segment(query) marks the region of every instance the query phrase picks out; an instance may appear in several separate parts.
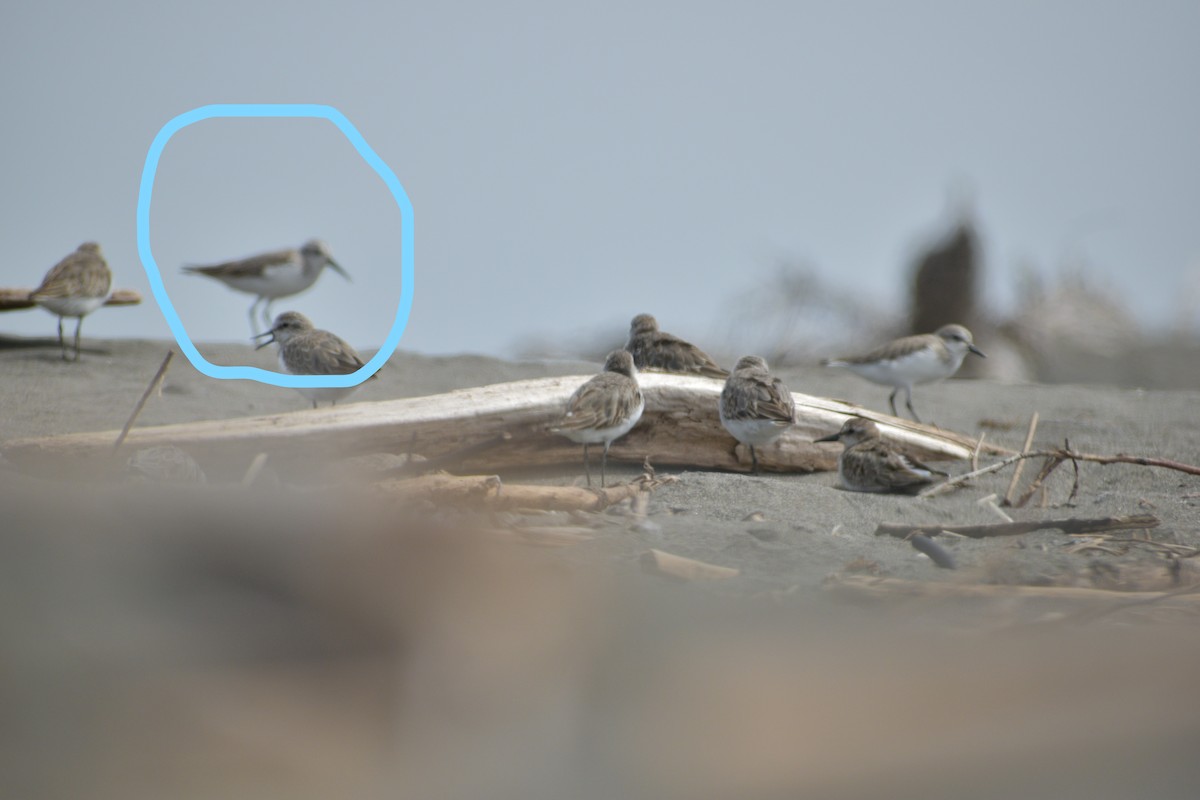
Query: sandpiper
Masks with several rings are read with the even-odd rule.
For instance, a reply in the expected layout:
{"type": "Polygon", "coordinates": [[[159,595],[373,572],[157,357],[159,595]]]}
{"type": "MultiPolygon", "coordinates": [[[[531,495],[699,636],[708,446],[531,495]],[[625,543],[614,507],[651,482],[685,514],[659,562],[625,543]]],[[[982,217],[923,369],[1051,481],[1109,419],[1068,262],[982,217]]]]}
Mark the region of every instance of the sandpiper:
{"type": "Polygon", "coordinates": [[[729,376],[729,372],[721,368],[711,357],[694,345],[668,333],[660,331],[656,318],[648,314],[638,314],[631,322],[629,339],[626,348],[630,353],[637,368],[682,374],[700,375],[723,379],[729,376]]]}
{"type": "MultiPolygon", "coordinates": [[[[364,365],[364,361],[349,344],[333,333],[316,328],[306,316],[298,312],[290,311],[279,314],[271,329],[253,338],[269,337],[255,348],[260,349],[274,342],[279,345],[279,360],[284,371],[297,375],[337,375],[354,373],[364,365]]],[[[316,407],[320,401],[328,401],[332,404],[356,390],[358,386],[339,388],[308,387],[296,389],[316,407]]]]}
{"type": "Polygon", "coordinates": [[[743,356],[736,364],[721,393],[719,414],[722,425],[740,442],[749,447],[754,475],[759,473],[759,465],[755,448],[766,445],[782,434],[794,421],[794,402],[790,392],[780,379],[771,375],[765,360],[757,356],[743,356]]]}
{"type": "Polygon", "coordinates": [[[591,487],[589,452],[589,444],[604,443],[601,470],[601,487],[605,486],[607,454],[611,443],[631,430],[641,418],[645,405],[637,380],[637,371],[630,353],[625,350],[616,350],[608,354],[602,371],[577,389],[569,399],[563,419],[549,430],[583,445],[587,485],[591,487]]]}
{"type": "Polygon", "coordinates": [[[814,440],[814,442],[840,441],[845,448],[838,458],[838,473],[842,486],[850,491],[879,493],[888,492],[913,492],[935,480],[934,475],[947,475],[895,450],[884,442],[875,423],[862,418],[849,418],[838,432],[814,440]]]}
{"type": "Polygon", "coordinates": [[[77,321],[74,339],[74,360],[78,362],[80,354],[80,331],[83,317],[100,307],[108,297],[112,279],[112,274],[97,243],[87,241],[57,264],[47,273],[40,286],[31,293],[30,300],[58,316],[58,337],[63,361],[68,360],[62,322],[64,317],[76,317],[77,321]]]}
{"type": "Polygon", "coordinates": [[[271,322],[271,306],[275,300],[303,292],[314,284],[325,267],[330,267],[348,280],[350,276],[332,257],[326,244],[318,239],[307,241],[300,249],[284,249],[247,258],[208,266],[184,266],[184,272],[203,275],[216,279],[236,290],[255,295],[256,299],[249,309],[251,332],[255,333],[256,325],[255,311],[264,301],[263,322],[269,326],[271,322]]]}
{"type": "Polygon", "coordinates": [[[944,379],[956,373],[968,352],[985,357],[984,353],[974,345],[972,334],[963,325],[951,324],[942,327],[932,334],[916,335],[897,339],[863,355],[823,360],[822,365],[846,368],[874,383],[894,387],[889,399],[892,415],[897,416],[895,401],[897,392],[901,389],[905,390],[906,406],[915,421],[921,422],[911,403],[911,390],[913,385],[944,379]]]}

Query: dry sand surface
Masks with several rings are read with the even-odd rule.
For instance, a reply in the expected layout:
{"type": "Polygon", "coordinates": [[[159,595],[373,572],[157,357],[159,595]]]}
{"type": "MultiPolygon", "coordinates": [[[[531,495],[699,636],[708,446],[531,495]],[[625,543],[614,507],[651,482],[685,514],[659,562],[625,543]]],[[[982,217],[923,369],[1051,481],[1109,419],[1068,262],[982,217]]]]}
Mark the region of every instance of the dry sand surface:
{"type": "MultiPolygon", "coordinates": [[[[1171,571],[1163,548],[1105,543],[1110,552],[1072,548],[1081,540],[1053,530],[989,540],[944,539],[960,570],[940,570],[903,540],[873,535],[878,523],[948,524],[997,522],[981,498],[1007,490],[1010,469],[931,500],[841,492],[832,473],[751,476],[659,466],[659,474],[679,477],[652,493],[644,518],[621,506],[599,514],[418,515],[366,506],[358,515],[319,493],[269,485],[242,493],[217,474],[206,492],[81,484],[0,471],[7,532],[0,540],[0,589],[12,711],[0,725],[0,796],[16,796],[327,797],[589,797],[1034,797],[1193,797],[1200,710],[1192,676],[1200,658],[1194,605],[1162,603],[1073,623],[1079,604],[888,599],[857,604],[824,588],[827,577],[853,564],[860,574],[918,581],[1098,587],[1171,571]],[[591,540],[558,549],[518,548],[433,531],[527,525],[590,528],[591,540]],[[682,585],[645,572],[642,559],[651,548],[739,570],[736,578],[682,585]]],[[[1123,452],[1200,464],[1199,392],[952,381],[916,389],[914,402],[927,421],[1018,450],[1031,412],[1041,414],[1036,444],[1102,454],[1123,452]]],[[[5,342],[0,349],[0,440],[121,427],[167,350],[167,342],[91,340],[80,364],[63,364],[53,343],[5,342]]],[[[1074,475],[1067,463],[1048,480],[1048,506],[1008,510],[1017,520],[1154,514],[1162,524],[1145,535],[1180,549],[1200,547],[1200,477],[1145,466],[1084,464],[1074,507],[1064,507],[1074,475]]],[[[595,363],[510,363],[482,357],[426,357],[399,352],[353,402],[423,395],[529,377],[593,373],[595,363]]],[[[304,410],[305,402],[294,390],[206,378],[177,356],[161,394],[147,405],[138,426],[304,410]]],[[[781,371],[791,389],[886,409],[887,390],[815,366],[781,371]]],[[[214,361],[274,367],[273,353],[222,344],[201,348],[214,361]]],[[[502,474],[507,483],[578,484],[580,465],[502,474]]],[[[612,481],[634,478],[641,465],[622,464],[609,471],[612,481]]],[[[1195,581],[1192,558],[1173,573],[1195,581]]]]}

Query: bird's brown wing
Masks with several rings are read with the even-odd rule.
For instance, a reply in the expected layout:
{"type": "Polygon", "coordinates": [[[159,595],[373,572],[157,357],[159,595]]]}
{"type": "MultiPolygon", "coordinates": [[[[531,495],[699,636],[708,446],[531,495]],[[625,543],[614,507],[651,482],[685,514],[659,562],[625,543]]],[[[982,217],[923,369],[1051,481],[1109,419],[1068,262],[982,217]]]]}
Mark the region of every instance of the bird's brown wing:
{"type": "Polygon", "coordinates": [[[737,420],[773,420],[781,422],[794,422],[794,402],[790,392],[780,379],[765,375],[739,373],[735,378],[738,382],[739,391],[722,395],[723,411],[726,418],[737,420]]]}
{"type": "Polygon", "coordinates": [[[111,272],[103,258],[94,253],[76,251],[70,254],[48,271],[40,286],[31,293],[31,298],[98,297],[107,295],[111,286],[111,272]]]}
{"type": "Polygon", "coordinates": [[[831,360],[848,364],[857,364],[891,360],[905,356],[929,346],[932,339],[937,339],[927,334],[922,334],[900,338],[876,348],[862,355],[839,358],[831,360]]]}
{"type": "Polygon", "coordinates": [[[641,394],[634,381],[626,376],[615,373],[603,373],[592,378],[579,388],[568,400],[565,416],[552,430],[581,430],[614,427],[628,419],[641,401],[641,394]]]}
{"type": "Polygon", "coordinates": [[[350,345],[334,334],[327,331],[317,330],[297,338],[294,344],[303,346],[290,346],[284,350],[288,370],[294,374],[315,375],[332,374],[349,374],[355,372],[363,366],[364,362],[350,345]]]}
{"type": "Polygon", "coordinates": [[[708,355],[698,347],[669,333],[658,332],[638,338],[643,340],[637,343],[641,360],[639,366],[684,374],[697,374],[715,378],[727,378],[730,372],[723,369],[708,355]]]}
{"type": "Polygon", "coordinates": [[[205,266],[185,266],[184,270],[188,272],[202,274],[215,277],[244,277],[257,275],[267,267],[276,266],[288,263],[296,259],[296,252],[292,249],[283,249],[243,259],[205,266]]]}

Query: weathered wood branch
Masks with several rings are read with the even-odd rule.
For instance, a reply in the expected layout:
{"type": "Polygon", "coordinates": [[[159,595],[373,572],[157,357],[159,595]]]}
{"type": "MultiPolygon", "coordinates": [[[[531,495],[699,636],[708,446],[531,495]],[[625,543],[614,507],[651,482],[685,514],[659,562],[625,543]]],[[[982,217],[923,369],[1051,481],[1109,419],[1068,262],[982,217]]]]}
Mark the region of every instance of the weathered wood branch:
{"type": "MultiPolygon", "coordinates": [[[[0,312],[33,308],[37,305],[30,298],[33,289],[18,289],[9,288],[0,290],[0,312]]],[[[139,292],[129,289],[120,289],[113,292],[105,302],[104,306],[124,306],[137,305],[142,302],[142,297],[139,292]]]]}
{"type": "Polygon", "coordinates": [[[644,570],[659,575],[681,581],[714,580],[721,580],[735,577],[741,573],[738,569],[716,565],[654,549],[650,549],[641,555],[640,562],[644,570]]]}
{"type": "MultiPolygon", "coordinates": [[[[131,431],[126,444],[133,449],[174,443],[209,468],[225,465],[238,469],[259,452],[270,452],[274,464],[292,457],[327,459],[383,451],[399,453],[413,450],[433,460],[447,454],[463,456],[456,466],[464,472],[489,472],[510,467],[573,463],[581,461],[581,448],[546,429],[561,417],[567,398],[589,375],[519,381],[424,397],[352,404],[270,415],[140,428],[131,431]],[[506,434],[512,438],[475,453],[470,447],[506,434]]],[[[749,454],[721,427],[717,411],[722,382],[713,379],[649,373],[640,376],[647,407],[639,426],[612,446],[610,459],[739,471],[749,471],[749,454]]],[[[857,415],[878,422],[885,438],[924,460],[969,459],[978,442],[970,437],[873,412],[846,403],[796,393],[797,423],[774,443],[759,450],[762,468],[775,471],[810,471],[835,469],[838,444],[814,444],[812,440],[839,428],[848,416],[857,415]]],[[[66,459],[82,464],[111,447],[116,431],[13,440],[0,446],[5,457],[20,465],[62,468],[66,459]]],[[[988,453],[1008,452],[988,446],[988,453]]]]}
{"type": "Polygon", "coordinates": [[[639,481],[600,489],[587,489],[582,487],[505,484],[496,476],[453,476],[442,473],[423,476],[418,478],[379,481],[373,486],[377,492],[410,500],[427,500],[435,505],[490,510],[508,510],[531,509],[558,511],[601,511],[615,504],[634,497],[647,490],[639,481]]]}
{"type": "Polygon", "coordinates": [[[1069,534],[1088,533],[1117,530],[1153,528],[1160,524],[1160,520],[1152,515],[1137,515],[1133,516],[1094,518],[1072,518],[972,525],[935,524],[931,525],[916,525],[896,523],[882,523],[876,528],[875,536],[885,535],[906,539],[917,534],[934,536],[946,531],[971,538],[983,538],[1024,534],[1040,530],[1056,529],[1069,534]]]}

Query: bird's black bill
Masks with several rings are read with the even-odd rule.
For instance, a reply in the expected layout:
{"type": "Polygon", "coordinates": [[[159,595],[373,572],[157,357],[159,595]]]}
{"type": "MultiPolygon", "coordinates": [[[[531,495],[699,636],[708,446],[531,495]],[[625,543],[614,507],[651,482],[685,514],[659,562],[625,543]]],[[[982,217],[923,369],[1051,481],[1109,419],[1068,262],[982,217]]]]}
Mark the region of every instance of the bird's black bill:
{"type": "Polygon", "coordinates": [[[986,358],[986,354],[977,347],[973,345],[967,345],[970,352],[983,358],[986,358]]]}
{"type": "Polygon", "coordinates": [[[275,342],[274,331],[273,330],[251,336],[252,339],[258,339],[269,336],[270,338],[256,345],[255,350],[261,349],[275,342]]]}
{"type": "Polygon", "coordinates": [[[352,281],[351,277],[337,262],[332,259],[327,259],[328,266],[340,274],[348,281],[352,281]]]}
{"type": "Polygon", "coordinates": [[[814,443],[839,441],[840,436],[840,431],[813,440],[814,443]]]}

